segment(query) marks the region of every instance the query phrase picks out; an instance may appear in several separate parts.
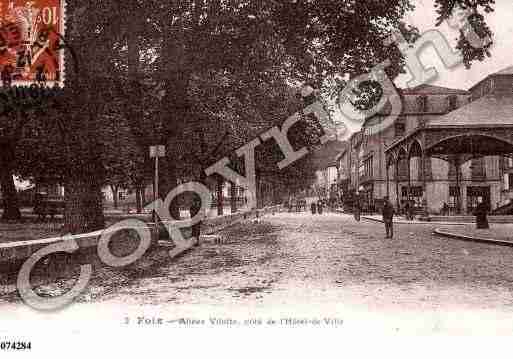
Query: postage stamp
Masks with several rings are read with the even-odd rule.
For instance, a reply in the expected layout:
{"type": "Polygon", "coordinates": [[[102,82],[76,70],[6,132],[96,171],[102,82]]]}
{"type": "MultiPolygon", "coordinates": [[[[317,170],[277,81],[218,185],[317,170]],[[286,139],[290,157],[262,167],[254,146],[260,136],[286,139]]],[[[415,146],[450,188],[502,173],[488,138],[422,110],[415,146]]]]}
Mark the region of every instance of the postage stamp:
{"type": "Polygon", "coordinates": [[[59,35],[64,33],[64,0],[1,0],[0,5],[0,66],[2,81],[11,81],[16,84],[25,85],[36,82],[55,82],[62,83],[64,72],[64,57],[59,48],[59,35]]]}

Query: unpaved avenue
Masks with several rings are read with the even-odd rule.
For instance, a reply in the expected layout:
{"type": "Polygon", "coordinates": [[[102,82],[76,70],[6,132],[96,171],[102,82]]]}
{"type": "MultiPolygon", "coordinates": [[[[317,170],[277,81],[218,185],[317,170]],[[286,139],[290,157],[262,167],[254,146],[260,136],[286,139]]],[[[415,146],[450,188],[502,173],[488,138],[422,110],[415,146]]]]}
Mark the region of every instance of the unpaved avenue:
{"type": "MultiPolygon", "coordinates": [[[[117,270],[106,268],[96,269],[88,289],[77,300],[83,304],[99,307],[131,305],[158,308],[172,308],[177,316],[182,308],[219,308],[230,314],[236,310],[286,313],[299,316],[306,311],[337,313],[371,315],[406,316],[413,313],[413,318],[425,318],[426,328],[423,321],[414,325],[428,331],[437,330],[439,325],[458,326],[461,321],[471,315],[479,327],[487,326],[493,330],[497,327],[496,319],[500,317],[502,331],[513,331],[513,248],[466,242],[434,237],[432,225],[396,225],[396,238],[389,240],[384,238],[384,229],[381,224],[367,221],[357,222],[350,216],[334,214],[319,215],[282,213],[263,218],[261,223],[248,222],[234,226],[222,233],[222,244],[209,242],[177,259],[169,261],[164,250],[152,254],[134,266],[117,270]],[[486,316],[490,321],[482,322],[486,316]]],[[[58,283],[37,288],[46,294],[58,293],[67,283],[58,283]]],[[[12,304],[20,301],[14,293],[1,298],[12,304]]],[[[465,330],[473,325],[466,323],[465,330]]]]}

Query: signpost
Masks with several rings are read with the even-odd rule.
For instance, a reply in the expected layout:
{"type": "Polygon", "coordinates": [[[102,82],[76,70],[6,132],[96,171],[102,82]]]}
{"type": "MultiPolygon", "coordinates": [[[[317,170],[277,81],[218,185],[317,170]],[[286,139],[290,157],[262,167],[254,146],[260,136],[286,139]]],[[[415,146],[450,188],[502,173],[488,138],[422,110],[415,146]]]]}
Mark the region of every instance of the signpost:
{"type": "Polygon", "coordinates": [[[159,177],[158,170],[159,158],[165,156],[165,145],[156,145],[154,146],[150,146],[150,158],[155,158],[155,164],[154,187],[154,207],[152,215],[153,221],[155,224],[157,219],[156,217],[157,209],[157,199],[159,196],[158,183],[159,185],[159,177]]]}

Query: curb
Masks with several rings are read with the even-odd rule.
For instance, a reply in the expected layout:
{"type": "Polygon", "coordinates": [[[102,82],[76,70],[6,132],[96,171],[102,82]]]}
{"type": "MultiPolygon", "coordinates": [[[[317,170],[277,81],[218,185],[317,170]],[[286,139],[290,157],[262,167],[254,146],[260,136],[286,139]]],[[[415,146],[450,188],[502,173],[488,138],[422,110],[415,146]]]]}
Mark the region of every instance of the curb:
{"type": "MultiPolygon", "coordinates": [[[[392,223],[397,224],[401,224],[422,225],[442,225],[461,226],[466,225],[469,223],[448,222],[441,222],[421,221],[395,221],[392,223]]],[[[378,222],[379,223],[383,223],[383,221],[379,219],[373,218],[374,217],[361,216],[361,218],[370,221],[378,222]]]]}
{"type": "MultiPolygon", "coordinates": [[[[365,220],[374,222],[379,223],[383,223],[383,220],[382,220],[375,218],[365,216],[361,216],[360,218],[365,220]]],[[[395,224],[398,222],[392,222],[395,224]]]]}
{"type": "MultiPolygon", "coordinates": [[[[34,253],[38,251],[42,248],[48,245],[60,242],[64,240],[75,240],[79,248],[78,250],[97,246],[101,235],[106,229],[97,231],[64,237],[57,237],[26,241],[9,242],[0,244],[0,263],[5,263],[28,258],[34,253]]],[[[281,205],[277,205],[261,209],[254,209],[249,211],[239,212],[234,214],[230,214],[220,217],[210,218],[203,221],[202,232],[206,234],[211,234],[217,232],[237,223],[244,219],[263,216],[268,213],[277,212],[281,210],[281,205]]],[[[176,252],[175,257],[193,248],[195,243],[180,248],[176,248],[176,252]]]]}
{"type": "Polygon", "coordinates": [[[472,242],[481,243],[491,244],[505,246],[513,247],[513,241],[506,241],[487,238],[476,237],[453,233],[444,231],[439,228],[437,228],[432,232],[436,235],[443,237],[472,242]]]}

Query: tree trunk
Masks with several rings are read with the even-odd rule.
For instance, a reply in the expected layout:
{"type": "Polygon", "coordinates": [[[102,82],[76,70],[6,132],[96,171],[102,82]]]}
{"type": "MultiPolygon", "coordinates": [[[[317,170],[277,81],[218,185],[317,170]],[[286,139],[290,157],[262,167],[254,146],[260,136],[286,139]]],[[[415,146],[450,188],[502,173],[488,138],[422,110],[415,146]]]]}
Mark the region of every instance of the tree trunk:
{"type": "Polygon", "coordinates": [[[117,209],[118,209],[118,190],[119,186],[114,185],[110,185],[111,190],[113,194],[113,200],[114,208],[117,209]]]}
{"type": "MultiPolygon", "coordinates": [[[[159,188],[159,196],[164,202],[170,191],[171,191],[178,185],[178,181],[175,175],[175,170],[174,165],[170,164],[170,160],[160,161],[159,159],[159,165],[161,169],[160,173],[165,175],[160,175],[159,188]]],[[[179,205],[178,197],[175,197],[173,201],[169,204],[169,212],[172,217],[177,220],[181,220],[179,205]]]]}
{"type": "Polygon", "coordinates": [[[8,143],[2,143],[0,146],[0,161],[1,167],[0,182],[2,191],[3,207],[3,211],[2,220],[21,220],[21,214],[18,203],[17,194],[13,177],[14,153],[14,149],[12,145],[8,143]]]}
{"type": "MultiPolygon", "coordinates": [[[[131,85],[131,90],[130,94],[127,98],[128,117],[131,131],[139,147],[145,152],[148,150],[148,146],[151,144],[146,134],[142,128],[141,123],[143,119],[142,92],[140,81],[140,54],[142,19],[138,11],[133,11],[133,17],[127,19],[131,30],[127,32],[128,54],[128,74],[131,85]]],[[[143,208],[147,205],[145,195],[143,184],[138,183],[135,190],[136,194],[136,209],[137,213],[142,213],[143,208]]],[[[140,167],[137,171],[143,171],[140,167]]]]}
{"type": "Polygon", "coordinates": [[[2,220],[21,220],[21,213],[19,209],[16,190],[12,173],[4,167],[1,174],[1,181],[3,204],[3,211],[2,220]]]}
{"type": "Polygon", "coordinates": [[[217,196],[217,212],[218,216],[222,216],[224,214],[224,210],[223,191],[223,186],[224,182],[221,176],[220,175],[217,179],[217,184],[216,188],[217,196]]]}
{"type": "MultiPolygon", "coordinates": [[[[167,156],[162,159],[163,166],[162,175],[163,183],[159,185],[159,191],[162,199],[164,200],[169,192],[178,185],[177,169],[174,164],[176,159],[172,158],[171,154],[180,149],[180,137],[183,136],[183,132],[186,122],[191,118],[191,111],[188,96],[189,82],[191,75],[191,71],[189,65],[190,60],[187,55],[187,39],[184,28],[185,25],[179,23],[172,26],[169,22],[164,28],[164,32],[169,34],[173,32],[174,36],[165,36],[162,50],[163,54],[162,71],[164,81],[165,95],[162,102],[162,121],[164,130],[160,142],[167,145],[167,156]]],[[[179,204],[175,199],[170,205],[170,214],[176,219],[180,219],[179,204]]]]}
{"type": "Polygon", "coordinates": [[[277,184],[273,184],[271,193],[272,203],[270,204],[274,205],[277,205],[278,203],[278,186],[277,184]]]}
{"type": "Polygon", "coordinates": [[[137,185],[135,190],[136,198],[136,210],[138,214],[142,213],[142,209],[144,202],[142,197],[142,193],[141,189],[139,185],[137,185]]]}
{"type": "Polygon", "coordinates": [[[142,204],[143,208],[147,203],[146,192],[146,188],[142,183],[139,188],[141,197],[142,204]]]}
{"type": "Polygon", "coordinates": [[[92,176],[90,182],[86,178],[76,179],[67,183],[66,188],[66,207],[64,219],[64,226],[66,233],[72,233],[72,234],[89,232],[103,229],[105,224],[102,205],[101,186],[92,176]]]}
{"type": "Polygon", "coordinates": [[[237,187],[235,183],[231,182],[230,187],[230,202],[231,212],[232,214],[237,212],[237,187]]]}
{"type": "MultiPolygon", "coordinates": [[[[195,245],[198,246],[200,245],[200,241],[201,231],[202,221],[199,221],[199,222],[193,225],[191,229],[192,229],[192,236],[197,239],[195,245]]],[[[190,212],[192,218],[195,214],[196,216],[196,211],[200,210],[201,208],[201,200],[193,198],[193,203],[192,201],[190,212]]],[[[204,171],[201,171],[200,179],[199,180],[203,185],[207,185],[206,180],[206,175],[204,171]]]]}

